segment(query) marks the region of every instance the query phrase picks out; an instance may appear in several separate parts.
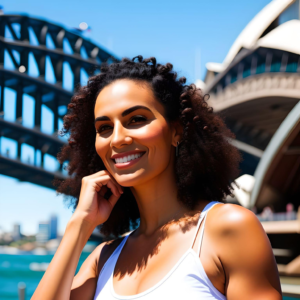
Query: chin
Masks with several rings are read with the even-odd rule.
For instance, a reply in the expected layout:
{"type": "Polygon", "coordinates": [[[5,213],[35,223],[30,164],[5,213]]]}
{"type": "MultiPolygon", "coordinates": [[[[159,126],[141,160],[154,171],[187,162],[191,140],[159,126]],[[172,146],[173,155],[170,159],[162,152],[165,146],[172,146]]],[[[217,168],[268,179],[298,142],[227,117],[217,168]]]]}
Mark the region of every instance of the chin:
{"type": "Polygon", "coordinates": [[[123,187],[131,187],[142,184],[144,182],[147,180],[142,174],[135,174],[139,172],[135,172],[135,173],[122,174],[114,173],[113,176],[117,182],[117,183],[123,187]]]}

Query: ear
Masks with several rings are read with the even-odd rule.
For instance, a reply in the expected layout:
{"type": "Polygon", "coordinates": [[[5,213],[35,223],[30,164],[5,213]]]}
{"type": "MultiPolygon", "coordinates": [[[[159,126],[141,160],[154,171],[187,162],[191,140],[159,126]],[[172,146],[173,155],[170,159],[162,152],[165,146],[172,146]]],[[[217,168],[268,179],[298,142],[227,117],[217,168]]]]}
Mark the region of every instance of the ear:
{"type": "Polygon", "coordinates": [[[183,127],[180,121],[175,121],[171,123],[172,133],[172,144],[175,148],[177,146],[177,142],[181,143],[183,132],[183,127]]]}

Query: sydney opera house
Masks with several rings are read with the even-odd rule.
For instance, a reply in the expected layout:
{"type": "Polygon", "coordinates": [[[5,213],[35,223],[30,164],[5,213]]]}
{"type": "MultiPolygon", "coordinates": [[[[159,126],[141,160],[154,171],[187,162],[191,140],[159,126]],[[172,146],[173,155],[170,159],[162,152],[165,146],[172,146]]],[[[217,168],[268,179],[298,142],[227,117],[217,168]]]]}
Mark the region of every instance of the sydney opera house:
{"type": "Polygon", "coordinates": [[[214,110],[225,118],[226,123],[235,134],[237,139],[231,141],[243,153],[243,161],[241,165],[242,176],[237,179],[240,188],[236,188],[233,198],[227,198],[229,202],[237,203],[255,211],[259,216],[271,242],[278,265],[279,273],[287,278],[300,275],[300,216],[299,212],[300,198],[300,48],[300,7],[299,0],[273,0],[253,18],[236,39],[222,63],[207,63],[204,83],[200,82],[205,93],[210,94],[210,104],[214,110]]]}
{"type": "MultiPolygon", "coordinates": [[[[245,206],[256,213],[269,237],[281,277],[282,289],[285,295],[300,295],[300,100],[300,0],[273,0],[253,18],[236,39],[222,63],[207,63],[204,82],[198,81],[199,86],[211,96],[209,102],[216,112],[224,117],[226,123],[235,134],[236,138],[230,141],[242,152],[241,176],[236,180],[239,186],[227,201],[245,206]]],[[[0,152],[0,174],[12,177],[53,189],[52,181],[54,177],[63,179],[67,176],[62,165],[49,169],[46,162],[49,158],[54,158],[66,141],[57,136],[57,132],[60,127],[70,99],[77,85],[84,82],[89,75],[95,74],[104,61],[117,61],[116,57],[75,30],[68,29],[61,25],[25,15],[1,15],[0,16],[0,143],[5,152],[0,152]],[[33,112],[30,123],[26,118],[25,110],[30,106],[33,112]],[[12,117],[6,108],[9,102],[15,103],[12,117]],[[47,121],[43,116],[46,111],[52,117],[47,121]],[[49,130],[45,130],[44,122],[50,123],[49,130]],[[2,145],[9,143],[14,145],[6,148],[2,145]]]]}

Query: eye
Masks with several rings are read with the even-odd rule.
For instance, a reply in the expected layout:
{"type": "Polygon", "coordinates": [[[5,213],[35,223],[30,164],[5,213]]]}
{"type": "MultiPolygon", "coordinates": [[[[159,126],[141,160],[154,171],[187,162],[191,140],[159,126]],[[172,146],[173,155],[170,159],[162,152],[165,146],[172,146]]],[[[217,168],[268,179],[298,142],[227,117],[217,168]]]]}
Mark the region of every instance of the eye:
{"type": "MultiPolygon", "coordinates": [[[[134,124],[148,120],[145,117],[141,116],[134,116],[130,121],[131,125],[132,123],[134,124]]],[[[100,126],[98,130],[95,131],[99,134],[104,131],[107,130],[108,130],[112,127],[108,125],[104,125],[100,126]]]]}
{"type": "Polygon", "coordinates": [[[131,123],[136,123],[142,121],[146,121],[146,118],[142,116],[134,116],[131,120],[131,123]],[[134,120],[138,120],[136,122],[132,122],[134,120]]]}
{"type": "Polygon", "coordinates": [[[102,126],[100,126],[98,130],[95,131],[98,133],[100,133],[105,130],[106,127],[108,127],[108,128],[112,126],[104,125],[102,126]],[[104,130],[103,131],[103,129],[104,129],[104,130]]]}

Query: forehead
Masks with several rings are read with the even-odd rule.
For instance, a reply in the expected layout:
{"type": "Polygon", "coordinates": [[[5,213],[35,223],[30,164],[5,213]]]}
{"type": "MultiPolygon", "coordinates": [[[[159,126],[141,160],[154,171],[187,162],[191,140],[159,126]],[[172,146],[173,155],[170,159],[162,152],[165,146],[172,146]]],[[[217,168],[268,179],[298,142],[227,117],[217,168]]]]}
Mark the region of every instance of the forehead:
{"type": "Polygon", "coordinates": [[[102,89],[98,96],[96,100],[94,112],[95,112],[95,116],[103,115],[107,115],[116,112],[121,112],[126,109],[132,106],[138,105],[142,105],[146,106],[152,110],[155,110],[163,114],[163,108],[162,104],[158,102],[155,97],[153,92],[148,82],[143,82],[135,81],[127,79],[120,79],[122,80],[117,80],[102,89]]]}

